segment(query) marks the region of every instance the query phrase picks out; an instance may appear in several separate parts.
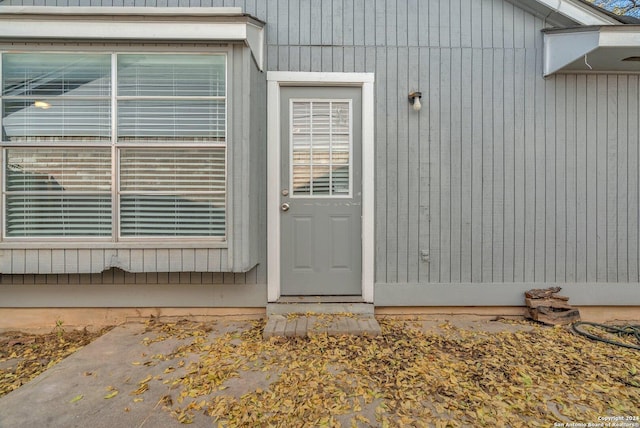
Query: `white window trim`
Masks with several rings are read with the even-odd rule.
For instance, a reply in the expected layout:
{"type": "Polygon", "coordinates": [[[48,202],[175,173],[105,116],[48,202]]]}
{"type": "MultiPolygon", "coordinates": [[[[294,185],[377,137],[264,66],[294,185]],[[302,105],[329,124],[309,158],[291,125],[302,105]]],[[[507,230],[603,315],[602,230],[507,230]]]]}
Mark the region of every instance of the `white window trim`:
{"type": "MultiPolygon", "coordinates": [[[[145,49],[119,50],[117,46],[94,51],[77,50],[72,52],[79,54],[102,54],[111,56],[111,121],[111,138],[102,147],[111,147],[112,155],[111,179],[112,183],[112,236],[90,237],[79,236],[75,237],[54,236],[24,237],[13,237],[5,236],[6,230],[5,199],[0,188],[0,251],[6,249],[41,249],[44,245],[48,249],[67,249],[94,248],[107,249],[158,248],[218,248],[231,250],[232,222],[233,209],[230,205],[230,184],[231,156],[228,141],[232,138],[230,126],[233,120],[230,104],[230,90],[233,86],[233,73],[229,72],[233,62],[233,53],[231,47],[220,47],[210,51],[194,50],[179,52],[172,49],[145,49]],[[225,55],[225,114],[226,120],[224,145],[203,143],[190,144],[184,147],[195,148],[225,147],[226,156],[225,163],[226,190],[225,194],[226,226],[224,237],[200,236],[157,237],[153,236],[134,237],[120,236],[119,183],[119,156],[114,155],[120,148],[135,147],[139,145],[126,143],[114,144],[117,124],[117,110],[115,106],[119,98],[117,94],[117,63],[116,59],[119,54],[156,54],[160,55],[171,54],[200,54],[225,55]]],[[[6,183],[4,149],[15,147],[24,147],[23,143],[0,142],[0,162],[2,183],[6,183]]],[[[69,51],[60,49],[64,44],[48,49],[39,47],[19,52],[42,53],[68,53],[69,51]]],[[[59,148],[72,147],[84,147],[85,144],[63,143],[55,146],[59,148]]],[[[32,143],[32,147],[48,147],[48,143],[32,143]]],[[[159,148],[167,148],[178,147],[158,143],[159,148]]],[[[11,49],[0,49],[0,54],[11,53],[11,49]]],[[[154,147],[153,143],[140,146],[145,148],[154,147]]],[[[0,97],[0,114],[2,105],[2,97],[0,97]]],[[[0,77],[2,76],[1,71],[2,60],[0,63],[0,77]]]]}
{"type": "Polygon", "coordinates": [[[280,178],[280,91],[282,86],[354,86],[362,88],[362,297],[365,302],[374,303],[374,263],[375,259],[374,232],[374,185],[375,181],[374,168],[375,164],[374,147],[374,73],[331,73],[309,72],[287,72],[269,71],[267,75],[267,248],[267,298],[269,302],[276,302],[280,296],[280,221],[279,192],[281,187],[280,178]]]}

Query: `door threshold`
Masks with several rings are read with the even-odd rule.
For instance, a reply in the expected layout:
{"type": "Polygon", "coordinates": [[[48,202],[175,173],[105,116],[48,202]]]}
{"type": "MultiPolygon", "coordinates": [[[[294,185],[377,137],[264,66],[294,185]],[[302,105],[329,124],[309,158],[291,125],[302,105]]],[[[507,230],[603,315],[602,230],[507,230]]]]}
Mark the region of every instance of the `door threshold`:
{"type": "Polygon", "coordinates": [[[365,303],[361,295],[319,295],[315,296],[307,295],[298,295],[294,296],[281,296],[275,303],[365,303]]]}

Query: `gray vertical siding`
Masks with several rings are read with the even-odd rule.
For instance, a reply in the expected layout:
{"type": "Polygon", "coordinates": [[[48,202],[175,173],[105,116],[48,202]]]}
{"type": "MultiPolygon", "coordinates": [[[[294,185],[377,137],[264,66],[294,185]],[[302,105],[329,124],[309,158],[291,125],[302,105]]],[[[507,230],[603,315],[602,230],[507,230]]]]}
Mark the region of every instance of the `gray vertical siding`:
{"type": "MultiPolygon", "coordinates": [[[[221,1],[207,0],[145,1],[145,6],[238,6],[267,23],[267,70],[374,72],[376,76],[376,280],[377,284],[639,282],[640,159],[639,142],[640,87],[638,75],[560,75],[542,79],[542,33],[546,21],[504,0],[251,0],[221,1]],[[413,90],[422,90],[424,107],[418,114],[410,109],[406,95],[413,90]]],[[[69,0],[68,5],[144,5],[137,1],[69,0]]],[[[34,4],[61,5],[63,0],[6,1],[2,4],[34,4]]],[[[73,265],[80,254],[48,261],[73,265]]]]}

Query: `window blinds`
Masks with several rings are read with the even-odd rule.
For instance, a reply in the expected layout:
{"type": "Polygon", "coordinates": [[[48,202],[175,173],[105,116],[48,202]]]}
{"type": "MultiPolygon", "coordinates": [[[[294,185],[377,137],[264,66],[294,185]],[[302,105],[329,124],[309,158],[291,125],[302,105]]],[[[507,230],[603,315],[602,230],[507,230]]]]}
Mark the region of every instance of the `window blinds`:
{"type": "Polygon", "coordinates": [[[2,56],[2,139],[6,179],[3,187],[5,224],[5,237],[57,236],[61,237],[94,236],[117,237],[212,237],[224,239],[226,232],[226,56],[219,54],[90,54],[6,53],[2,56]],[[113,63],[118,73],[111,76],[113,63]]]}

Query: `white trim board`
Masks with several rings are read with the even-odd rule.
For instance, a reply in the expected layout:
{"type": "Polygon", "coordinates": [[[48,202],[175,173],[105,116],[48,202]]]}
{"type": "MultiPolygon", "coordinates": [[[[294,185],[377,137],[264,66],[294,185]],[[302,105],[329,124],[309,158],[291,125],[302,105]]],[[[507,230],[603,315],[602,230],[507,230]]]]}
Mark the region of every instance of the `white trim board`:
{"type": "Polygon", "coordinates": [[[77,40],[108,40],[218,42],[242,42],[249,47],[259,69],[263,70],[265,52],[264,23],[243,13],[240,8],[200,8],[178,7],[162,8],[148,7],[70,7],[4,6],[0,9],[0,39],[77,40]]]}
{"type": "Polygon", "coordinates": [[[280,215],[279,202],[280,176],[280,89],[284,86],[350,86],[362,88],[362,297],[365,302],[372,303],[374,298],[374,260],[375,256],[374,237],[374,177],[374,73],[329,73],[307,72],[287,72],[269,71],[267,75],[267,232],[268,252],[267,271],[268,275],[267,298],[269,302],[276,302],[280,296],[280,215]]]}

